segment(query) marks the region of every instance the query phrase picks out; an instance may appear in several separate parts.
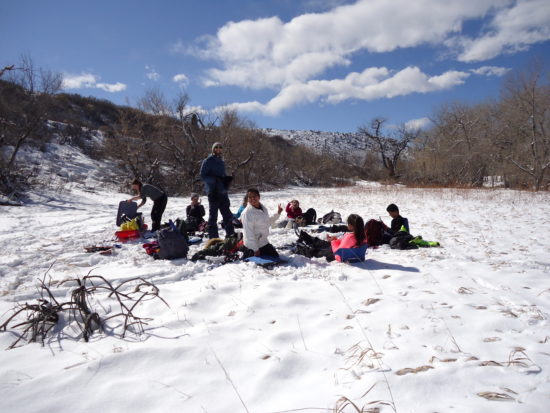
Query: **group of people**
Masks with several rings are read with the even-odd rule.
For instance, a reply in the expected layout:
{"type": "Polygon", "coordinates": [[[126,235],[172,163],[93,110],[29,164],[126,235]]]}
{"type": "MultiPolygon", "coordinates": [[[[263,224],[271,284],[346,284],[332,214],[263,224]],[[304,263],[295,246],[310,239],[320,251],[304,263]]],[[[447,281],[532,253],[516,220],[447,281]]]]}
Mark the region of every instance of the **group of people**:
{"type": "MultiPolygon", "coordinates": [[[[232,214],[228,194],[228,187],[233,177],[226,175],[225,163],[223,159],[223,146],[219,141],[212,145],[211,154],[202,161],[200,173],[208,199],[209,209],[207,228],[209,239],[219,238],[218,221],[218,212],[222,215],[226,237],[232,236],[235,232],[235,226],[242,226],[243,242],[245,248],[249,251],[250,255],[279,257],[278,253],[268,239],[270,229],[279,218],[283,210],[282,206],[278,205],[276,214],[270,215],[267,208],[261,202],[260,192],[255,187],[248,190],[236,214],[232,214]]],[[[162,217],[167,203],[167,194],[156,186],[149,184],[143,184],[137,179],[132,182],[132,188],[137,194],[127,202],[135,201],[141,199],[138,208],[145,204],[148,197],[154,202],[151,214],[152,226],[151,230],[156,231],[160,229],[162,217]]],[[[341,248],[350,248],[360,246],[366,243],[365,223],[358,214],[350,214],[347,219],[347,232],[340,238],[328,235],[326,241],[334,252],[341,248]]],[[[197,225],[203,223],[206,212],[204,207],[200,202],[199,195],[194,192],[191,196],[191,204],[187,206],[186,211],[188,221],[192,221],[197,225]]],[[[399,210],[395,204],[391,204],[386,208],[392,219],[391,226],[385,228],[388,238],[404,227],[408,227],[407,221],[399,215],[399,210]]],[[[287,204],[285,211],[287,216],[286,227],[291,228],[295,226],[296,221],[304,216],[298,200],[294,199],[287,204]]]]}

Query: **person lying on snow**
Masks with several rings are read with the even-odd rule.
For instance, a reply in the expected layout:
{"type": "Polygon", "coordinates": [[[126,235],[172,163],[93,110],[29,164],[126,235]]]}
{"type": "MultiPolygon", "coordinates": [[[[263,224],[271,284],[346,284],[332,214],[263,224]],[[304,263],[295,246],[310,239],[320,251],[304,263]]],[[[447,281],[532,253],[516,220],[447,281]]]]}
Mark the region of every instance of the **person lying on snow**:
{"type": "Polygon", "coordinates": [[[304,231],[300,232],[296,253],[310,257],[324,257],[329,261],[337,260],[341,261],[341,257],[333,255],[337,250],[343,248],[353,248],[358,247],[366,243],[366,239],[364,223],[363,219],[358,214],[350,214],[347,219],[347,232],[340,238],[333,236],[328,236],[326,241],[317,237],[313,237],[304,231]],[[301,245],[305,244],[306,248],[301,245]]]}
{"type": "Polygon", "coordinates": [[[278,257],[279,255],[272,244],[269,243],[268,238],[270,227],[279,217],[283,209],[281,205],[278,205],[277,213],[270,217],[267,209],[260,201],[260,194],[257,189],[252,188],[247,191],[248,204],[241,215],[241,219],[243,226],[243,240],[244,246],[248,251],[245,250],[245,258],[248,256],[265,256],[278,257]]]}

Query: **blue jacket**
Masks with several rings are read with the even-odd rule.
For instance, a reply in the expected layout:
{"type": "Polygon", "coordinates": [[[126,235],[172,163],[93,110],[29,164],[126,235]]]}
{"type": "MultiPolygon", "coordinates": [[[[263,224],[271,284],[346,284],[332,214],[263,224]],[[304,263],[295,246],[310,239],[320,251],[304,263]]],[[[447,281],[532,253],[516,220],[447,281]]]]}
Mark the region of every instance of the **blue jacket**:
{"type": "Polygon", "coordinates": [[[225,164],[222,158],[212,154],[203,160],[200,171],[201,180],[205,183],[205,189],[207,194],[215,193],[220,194],[225,194],[227,191],[224,186],[223,179],[226,176],[225,171],[225,164]]]}

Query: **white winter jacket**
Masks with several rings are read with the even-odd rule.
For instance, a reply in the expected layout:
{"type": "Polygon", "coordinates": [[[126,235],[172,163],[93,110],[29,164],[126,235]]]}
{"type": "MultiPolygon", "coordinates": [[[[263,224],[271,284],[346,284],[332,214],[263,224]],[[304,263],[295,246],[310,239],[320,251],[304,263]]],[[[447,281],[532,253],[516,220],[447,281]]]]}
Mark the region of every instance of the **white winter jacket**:
{"type": "Polygon", "coordinates": [[[256,251],[269,243],[268,238],[270,227],[279,218],[280,214],[277,213],[270,217],[267,209],[263,204],[260,204],[261,209],[254,207],[249,203],[241,215],[241,219],[243,226],[243,241],[245,246],[251,250],[256,251]]]}

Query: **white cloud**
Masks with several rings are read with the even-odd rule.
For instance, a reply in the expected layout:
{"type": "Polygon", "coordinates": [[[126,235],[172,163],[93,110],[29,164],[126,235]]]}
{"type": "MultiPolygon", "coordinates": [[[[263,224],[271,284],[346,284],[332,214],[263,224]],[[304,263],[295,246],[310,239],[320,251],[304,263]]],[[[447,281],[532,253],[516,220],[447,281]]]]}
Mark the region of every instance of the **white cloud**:
{"type": "Polygon", "coordinates": [[[508,68],[493,66],[483,66],[476,69],[472,69],[471,72],[478,75],[487,76],[496,76],[500,77],[503,76],[511,70],[508,68]]]}
{"type": "Polygon", "coordinates": [[[100,89],[112,93],[124,91],[127,87],[125,83],[118,82],[114,84],[104,83],[98,83],[101,77],[88,73],[83,73],[79,75],[64,74],[62,88],[65,89],[74,89],[93,88],[100,89]]]}
{"type": "Polygon", "coordinates": [[[320,100],[334,104],[350,99],[371,100],[408,95],[414,93],[425,93],[448,89],[463,83],[470,74],[466,72],[449,71],[437,76],[428,76],[417,67],[408,67],[396,73],[392,73],[386,68],[369,68],[360,73],[354,72],[347,75],[345,79],[321,80],[312,80],[302,83],[296,83],[283,87],[279,93],[267,103],[263,104],[257,101],[231,104],[224,106],[223,108],[246,112],[260,112],[266,115],[274,116],[294,106],[305,103],[312,103],[320,100]]]}
{"type": "Polygon", "coordinates": [[[457,38],[455,42],[462,51],[457,58],[461,61],[468,62],[488,60],[504,53],[512,53],[527,49],[530,45],[540,42],[550,40],[550,2],[546,0],[519,0],[510,8],[505,8],[498,10],[491,22],[487,33],[475,39],[465,37],[457,38]]]}
{"type": "Polygon", "coordinates": [[[157,81],[159,80],[161,76],[160,75],[154,68],[147,65],[145,67],[146,71],[147,69],[146,77],[151,80],[153,81],[157,81]]]}
{"type": "Polygon", "coordinates": [[[180,41],[171,48],[173,52],[191,53],[202,58],[215,61],[217,65],[206,70],[202,81],[205,86],[231,85],[255,89],[272,88],[277,94],[265,103],[254,101],[228,104],[224,108],[275,115],[299,104],[322,102],[335,104],[350,99],[370,100],[445,90],[461,84],[471,75],[502,76],[508,69],[491,66],[485,66],[469,71],[448,71],[439,75],[429,76],[413,65],[396,72],[383,67],[371,67],[359,72],[353,72],[339,79],[321,79],[329,68],[350,66],[359,52],[387,53],[404,48],[412,48],[424,45],[445,46],[462,61],[482,60],[499,54],[523,49],[534,43],[550,37],[550,2],[546,0],[414,0],[358,0],[352,4],[342,4],[343,0],[312,0],[320,6],[334,4],[340,5],[324,12],[303,14],[286,22],[277,17],[229,22],[220,28],[215,35],[198,38],[195,47],[187,46],[180,41]],[[467,38],[462,34],[464,22],[488,23],[479,31],[486,34],[478,38],[467,38]]]}
{"type": "MultiPolygon", "coordinates": [[[[219,29],[216,35],[201,40],[201,47],[195,51],[199,56],[220,61],[221,67],[208,70],[204,82],[206,86],[231,85],[255,88],[276,88],[294,83],[302,83],[322,73],[330,67],[348,65],[354,53],[363,50],[382,53],[425,44],[441,44],[451,36],[457,36],[465,20],[484,16],[494,7],[507,5],[512,0],[480,0],[476,1],[448,0],[444,2],[437,0],[360,0],[354,4],[337,7],[327,12],[303,14],[285,23],[276,17],[230,22],[219,29]]],[[[185,49],[180,43],[179,50],[185,49]]]]}
{"type": "Polygon", "coordinates": [[[429,126],[432,122],[429,118],[425,117],[417,119],[413,119],[405,123],[405,127],[408,129],[423,129],[429,126]]]}
{"type": "Polygon", "coordinates": [[[63,89],[72,89],[91,88],[95,87],[98,77],[94,75],[87,73],[83,73],[79,75],[75,75],[65,74],[63,78],[63,83],[62,85],[63,89]]]}
{"type": "Polygon", "coordinates": [[[118,82],[114,84],[101,83],[97,83],[96,86],[98,88],[111,93],[120,92],[126,90],[127,86],[120,82],[118,82]]]}
{"type": "Polygon", "coordinates": [[[189,78],[184,74],[177,74],[172,78],[173,82],[177,83],[182,87],[186,87],[189,83],[189,78]]]}

